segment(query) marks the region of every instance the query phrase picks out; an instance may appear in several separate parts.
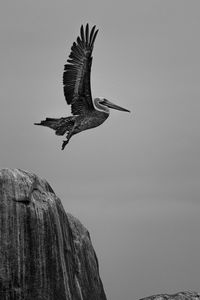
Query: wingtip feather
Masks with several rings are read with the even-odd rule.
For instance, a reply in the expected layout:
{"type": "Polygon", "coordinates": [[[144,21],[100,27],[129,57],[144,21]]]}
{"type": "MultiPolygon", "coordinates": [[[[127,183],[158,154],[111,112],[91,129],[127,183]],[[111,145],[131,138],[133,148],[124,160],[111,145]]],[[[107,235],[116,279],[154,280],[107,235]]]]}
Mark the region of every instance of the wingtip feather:
{"type": "Polygon", "coordinates": [[[80,35],[83,42],[85,42],[84,31],[83,25],[81,25],[80,31],[80,35]]]}
{"type": "Polygon", "coordinates": [[[86,46],[88,45],[89,29],[89,24],[87,23],[86,25],[85,32],[86,46]]]}
{"type": "Polygon", "coordinates": [[[93,47],[95,40],[99,30],[97,29],[94,34],[91,41],[91,47],[93,47]]]}

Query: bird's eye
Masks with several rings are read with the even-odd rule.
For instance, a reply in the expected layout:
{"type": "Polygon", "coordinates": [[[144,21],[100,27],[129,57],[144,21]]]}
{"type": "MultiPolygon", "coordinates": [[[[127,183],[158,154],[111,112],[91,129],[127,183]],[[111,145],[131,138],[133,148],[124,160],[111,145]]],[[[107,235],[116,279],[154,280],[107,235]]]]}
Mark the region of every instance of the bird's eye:
{"type": "Polygon", "coordinates": [[[99,103],[102,104],[104,104],[105,99],[103,98],[101,99],[100,99],[99,103]]]}

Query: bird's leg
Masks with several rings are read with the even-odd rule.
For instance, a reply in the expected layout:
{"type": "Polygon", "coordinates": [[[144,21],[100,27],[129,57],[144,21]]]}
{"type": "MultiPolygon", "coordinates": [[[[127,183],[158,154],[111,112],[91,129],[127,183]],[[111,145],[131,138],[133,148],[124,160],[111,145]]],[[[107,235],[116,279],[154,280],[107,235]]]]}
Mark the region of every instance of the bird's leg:
{"type": "Polygon", "coordinates": [[[62,145],[62,149],[63,151],[65,147],[68,143],[74,133],[73,132],[74,129],[76,124],[74,124],[73,128],[70,130],[66,137],[67,139],[63,141],[62,145]]]}

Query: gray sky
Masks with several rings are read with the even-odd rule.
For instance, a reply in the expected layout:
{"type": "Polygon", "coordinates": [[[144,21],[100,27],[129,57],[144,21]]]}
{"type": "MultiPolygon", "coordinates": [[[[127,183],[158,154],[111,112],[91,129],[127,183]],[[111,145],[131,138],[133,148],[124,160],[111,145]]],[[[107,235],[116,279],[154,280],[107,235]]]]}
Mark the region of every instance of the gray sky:
{"type": "Polygon", "coordinates": [[[199,127],[200,99],[200,43],[199,39],[200,17],[200,2],[196,0],[186,1],[182,0],[94,1],[40,1],[20,0],[18,1],[2,1],[0,13],[0,37],[1,41],[0,70],[1,99],[0,124],[1,145],[0,149],[1,167],[21,168],[35,173],[46,178],[62,201],[66,210],[77,216],[89,230],[99,260],[101,276],[108,299],[123,300],[131,300],[162,292],[172,293],[182,290],[199,290],[200,266],[199,260],[200,246],[199,232],[200,226],[199,214],[200,146],[199,127]],[[100,30],[96,40],[93,54],[92,79],[93,96],[104,96],[108,99],[131,110],[131,114],[113,111],[109,119],[100,127],[80,134],[72,138],[65,151],[61,151],[62,138],[55,136],[52,130],[32,125],[46,117],[58,117],[70,114],[70,108],[66,106],[62,88],[62,77],[63,67],[73,42],[79,33],[80,25],[87,22],[97,25],[100,30]]]}

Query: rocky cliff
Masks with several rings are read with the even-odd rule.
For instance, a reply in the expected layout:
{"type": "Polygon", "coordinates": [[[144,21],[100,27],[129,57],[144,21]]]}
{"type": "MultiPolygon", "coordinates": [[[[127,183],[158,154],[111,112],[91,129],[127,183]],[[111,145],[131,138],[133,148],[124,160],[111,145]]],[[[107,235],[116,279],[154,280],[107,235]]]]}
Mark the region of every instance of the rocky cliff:
{"type": "Polygon", "coordinates": [[[4,169],[0,171],[0,299],[3,300],[73,300],[106,300],[106,298],[101,280],[99,276],[98,262],[88,232],[78,220],[69,214],[66,214],[60,201],[46,180],[42,179],[35,175],[18,169],[4,169]]]}
{"type": "Polygon", "coordinates": [[[171,295],[167,294],[162,294],[146,297],[139,300],[200,300],[200,294],[195,292],[191,292],[187,291],[188,292],[181,292],[174,294],[171,295]]]}

